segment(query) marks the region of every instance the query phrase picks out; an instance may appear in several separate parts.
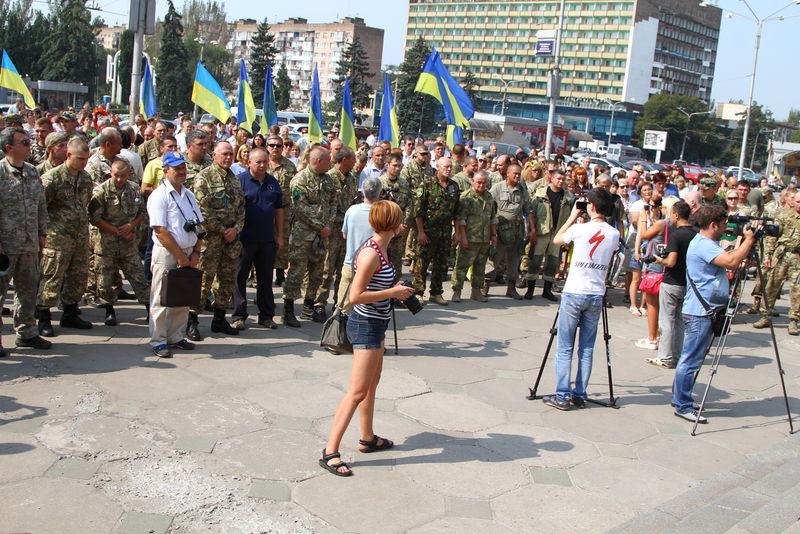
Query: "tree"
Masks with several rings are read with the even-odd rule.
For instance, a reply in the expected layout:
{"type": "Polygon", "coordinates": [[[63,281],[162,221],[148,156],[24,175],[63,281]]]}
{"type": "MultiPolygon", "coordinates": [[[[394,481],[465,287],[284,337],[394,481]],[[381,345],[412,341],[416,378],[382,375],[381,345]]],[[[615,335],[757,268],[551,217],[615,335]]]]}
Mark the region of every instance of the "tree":
{"type": "MultiPolygon", "coordinates": [[[[744,167],[751,167],[751,161],[758,169],[764,166],[768,156],[767,151],[768,140],[771,132],[775,127],[775,122],[771,111],[754,102],[751,108],[745,159],[744,167]],[[753,151],[755,146],[755,154],[753,151]]],[[[741,144],[744,133],[745,115],[739,122],[739,126],[730,133],[730,142],[721,155],[719,161],[722,165],[738,166],[741,152],[741,144]]]]}
{"type": "Polygon", "coordinates": [[[134,32],[129,30],[124,30],[120,36],[120,54],[118,66],[118,78],[121,87],[120,102],[125,103],[129,102],[130,97],[133,54],[134,32]]]}
{"type": "Polygon", "coordinates": [[[441,106],[432,96],[414,91],[417,82],[422,70],[424,63],[431,51],[431,47],[425,39],[420,36],[406,53],[400,68],[401,73],[398,78],[398,85],[396,99],[398,110],[398,119],[400,130],[404,132],[414,131],[421,133],[435,130],[434,114],[437,106],[441,106]]]}
{"type": "Polygon", "coordinates": [[[228,23],[224,4],[215,0],[186,0],[183,7],[182,20],[185,35],[188,40],[198,38],[203,41],[225,47],[232,36],[232,27],[228,23]]]}
{"type": "Polygon", "coordinates": [[[796,130],[789,136],[788,141],[789,142],[796,143],[800,143],[800,129],[796,130]]]}
{"type": "Polygon", "coordinates": [[[796,126],[800,126],[800,109],[795,109],[791,108],[789,112],[786,122],[796,126]]]}
{"type": "Polygon", "coordinates": [[[184,39],[184,44],[187,55],[187,66],[189,72],[193,72],[200,57],[201,45],[203,50],[203,64],[209,72],[217,81],[224,91],[234,92],[238,86],[238,80],[239,72],[238,65],[232,64],[232,55],[225,47],[216,44],[208,43],[202,45],[193,39],[184,39]]]}
{"type": "Polygon", "coordinates": [[[83,0],[63,0],[63,2],[51,2],[51,21],[58,21],[51,25],[46,47],[41,58],[44,65],[42,78],[53,81],[81,83],[89,87],[89,99],[93,98],[97,80],[97,49],[96,30],[93,25],[90,12],[86,8],[83,0]]]}
{"type": "Polygon", "coordinates": [[[183,38],[183,27],[181,21],[181,15],[176,11],[172,0],[168,0],[168,11],[164,19],[161,46],[162,52],[155,66],[157,77],[157,97],[159,111],[163,114],[174,114],[182,110],[188,110],[191,105],[190,100],[193,77],[187,66],[187,55],[183,38]]]}
{"type": "Polygon", "coordinates": [[[275,36],[270,32],[270,28],[265,17],[264,21],[257,26],[257,32],[252,39],[252,47],[250,51],[249,69],[248,73],[249,77],[254,101],[258,107],[263,100],[264,87],[267,67],[274,66],[275,58],[279,51],[275,43],[275,36]]]}
{"type": "Polygon", "coordinates": [[[276,106],[278,110],[286,110],[291,105],[291,81],[288,74],[285,63],[282,63],[277,73],[275,83],[275,94],[276,106]]]}
{"type": "Polygon", "coordinates": [[[467,69],[464,76],[461,81],[461,84],[474,107],[477,107],[478,97],[478,92],[476,88],[478,84],[478,80],[471,70],[467,69]]]}
{"type": "Polygon", "coordinates": [[[13,3],[7,0],[0,0],[0,11],[5,15],[0,22],[0,48],[6,50],[22,76],[29,76],[32,80],[40,79],[44,65],[40,60],[50,34],[49,20],[39,11],[34,12],[31,7],[31,0],[20,0],[13,3]]]}
{"type": "Polygon", "coordinates": [[[335,89],[334,101],[337,105],[337,109],[341,108],[344,79],[348,78],[353,110],[367,108],[370,104],[370,97],[373,91],[368,79],[373,77],[374,73],[368,72],[368,56],[358,36],[354,36],[352,41],[348,44],[337,64],[335,77],[332,81],[335,89]]]}

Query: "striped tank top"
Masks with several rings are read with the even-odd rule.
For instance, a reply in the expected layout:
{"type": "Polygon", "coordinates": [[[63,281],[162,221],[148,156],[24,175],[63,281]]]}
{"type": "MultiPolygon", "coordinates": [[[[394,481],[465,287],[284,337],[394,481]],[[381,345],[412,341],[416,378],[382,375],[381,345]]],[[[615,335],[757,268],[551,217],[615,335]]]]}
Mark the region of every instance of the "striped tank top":
{"type": "MultiPolygon", "coordinates": [[[[376,291],[388,289],[393,287],[394,277],[394,269],[391,263],[387,261],[376,242],[370,238],[358,252],[356,258],[361,251],[368,247],[374,249],[378,254],[380,261],[380,267],[373,275],[366,287],[366,291],[376,291]]],[[[357,304],[352,308],[360,315],[371,318],[387,320],[391,319],[391,310],[390,299],[383,300],[366,304],[357,304]]],[[[353,262],[354,275],[355,275],[357,261],[353,262]]]]}

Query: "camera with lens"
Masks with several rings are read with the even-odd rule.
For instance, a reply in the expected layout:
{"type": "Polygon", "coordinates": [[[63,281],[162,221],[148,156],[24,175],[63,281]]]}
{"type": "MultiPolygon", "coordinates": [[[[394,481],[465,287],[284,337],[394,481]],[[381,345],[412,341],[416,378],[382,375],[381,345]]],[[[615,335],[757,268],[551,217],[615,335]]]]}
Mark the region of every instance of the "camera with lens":
{"type": "MultiPolygon", "coordinates": [[[[421,311],[423,307],[416,294],[412,293],[409,297],[401,301],[397,300],[413,314],[415,315],[421,311]]],[[[413,289],[413,284],[409,280],[405,280],[400,283],[407,287],[412,287],[413,289]]]]}
{"type": "Polygon", "coordinates": [[[577,209],[582,211],[586,211],[588,205],[588,201],[585,195],[582,195],[576,198],[576,205],[577,209]]]}
{"type": "Polygon", "coordinates": [[[654,263],[657,257],[663,259],[667,258],[666,244],[659,244],[655,246],[654,253],[650,255],[646,256],[641,259],[642,263],[649,264],[654,263]]]}
{"type": "Polygon", "coordinates": [[[198,239],[203,239],[206,237],[207,233],[202,227],[197,219],[193,219],[191,220],[185,220],[183,227],[184,231],[188,232],[192,232],[196,233],[198,239]]]}
{"type": "Polygon", "coordinates": [[[736,235],[741,236],[745,227],[751,228],[754,232],[754,236],[757,240],[764,236],[777,237],[781,236],[780,226],[774,223],[774,218],[769,217],[757,216],[729,215],[727,219],[728,223],[737,225],[735,229],[731,229],[731,235],[736,235]],[[760,228],[756,228],[751,224],[754,220],[763,222],[760,228]]]}

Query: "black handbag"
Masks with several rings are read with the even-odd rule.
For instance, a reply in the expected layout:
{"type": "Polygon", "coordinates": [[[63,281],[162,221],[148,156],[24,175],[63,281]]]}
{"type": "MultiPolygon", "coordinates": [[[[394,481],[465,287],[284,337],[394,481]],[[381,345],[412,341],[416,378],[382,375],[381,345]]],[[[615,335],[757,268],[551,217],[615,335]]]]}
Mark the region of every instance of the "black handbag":
{"type": "Polygon", "coordinates": [[[344,314],[341,308],[337,306],[324,324],[321,336],[320,346],[338,352],[353,353],[353,348],[347,334],[347,315],[344,314]]]}
{"type": "Polygon", "coordinates": [[[198,269],[190,267],[182,267],[169,270],[163,273],[160,298],[160,304],[164,307],[189,307],[198,306],[200,302],[202,276],[202,272],[198,269]]]}
{"type": "Polygon", "coordinates": [[[720,337],[726,335],[730,328],[730,323],[727,322],[727,306],[721,306],[713,308],[708,304],[702,296],[691,278],[687,273],[687,278],[698,300],[705,310],[708,318],[712,321],[712,330],[715,337],[720,337]]]}

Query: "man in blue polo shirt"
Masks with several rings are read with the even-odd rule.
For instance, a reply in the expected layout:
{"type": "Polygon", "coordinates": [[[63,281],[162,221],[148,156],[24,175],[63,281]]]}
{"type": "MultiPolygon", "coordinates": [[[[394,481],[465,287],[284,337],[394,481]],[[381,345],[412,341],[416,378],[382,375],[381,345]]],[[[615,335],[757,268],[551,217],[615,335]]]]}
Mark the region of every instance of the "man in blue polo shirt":
{"type": "Polygon", "coordinates": [[[234,289],[232,326],[240,330],[245,330],[247,315],[246,285],[252,267],[255,267],[257,282],[256,302],[258,309],[258,324],[270,329],[278,328],[273,319],[275,310],[274,296],[272,286],[272,275],[277,251],[284,247],[284,223],[282,193],[278,181],[271,175],[266,173],[268,165],[268,156],[264,148],[256,147],[250,151],[248,169],[238,176],[245,196],[245,223],[239,238],[243,246],[242,253],[238,261],[236,284],[234,289]]]}

